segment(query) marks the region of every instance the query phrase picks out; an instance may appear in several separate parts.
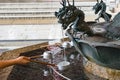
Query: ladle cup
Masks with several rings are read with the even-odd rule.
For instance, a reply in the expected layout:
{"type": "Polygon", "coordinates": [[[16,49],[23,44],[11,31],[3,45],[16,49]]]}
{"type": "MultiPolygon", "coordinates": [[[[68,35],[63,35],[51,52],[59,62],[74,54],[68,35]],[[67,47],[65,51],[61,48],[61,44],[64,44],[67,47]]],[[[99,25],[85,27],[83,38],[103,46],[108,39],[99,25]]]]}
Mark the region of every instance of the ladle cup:
{"type": "Polygon", "coordinates": [[[52,59],[52,55],[51,51],[45,51],[43,54],[43,58],[46,59],[52,59]]]}
{"type": "Polygon", "coordinates": [[[58,70],[62,71],[63,70],[67,69],[69,67],[70,63],[71,62],[65,61],[63,61],[57,64],[58,70]]]}

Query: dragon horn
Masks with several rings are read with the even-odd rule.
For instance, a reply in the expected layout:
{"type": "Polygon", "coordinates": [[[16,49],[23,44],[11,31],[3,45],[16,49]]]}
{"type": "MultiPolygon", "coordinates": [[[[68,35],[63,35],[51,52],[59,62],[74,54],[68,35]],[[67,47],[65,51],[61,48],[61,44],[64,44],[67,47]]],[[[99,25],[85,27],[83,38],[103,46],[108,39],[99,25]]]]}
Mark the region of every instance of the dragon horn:
{"type": "Polygon", "coordinates": [[[74,0],[73,1],[73,7],[74,5],[74,0]]]}
{"type": "Polygon", "coordinates": [[[66,0],[61,0],[63,1],[59,3],[64,7],[66,6],[66,0]]]}
{"type": "Polygon", "coordinates": [[[66,7],[66,0],[64,0],[64,4],[66,7]]]}
{"type": "Polygon", "coordinates": [[[69,7],[70,5],[69,0],[67,0],[69,7]]]}

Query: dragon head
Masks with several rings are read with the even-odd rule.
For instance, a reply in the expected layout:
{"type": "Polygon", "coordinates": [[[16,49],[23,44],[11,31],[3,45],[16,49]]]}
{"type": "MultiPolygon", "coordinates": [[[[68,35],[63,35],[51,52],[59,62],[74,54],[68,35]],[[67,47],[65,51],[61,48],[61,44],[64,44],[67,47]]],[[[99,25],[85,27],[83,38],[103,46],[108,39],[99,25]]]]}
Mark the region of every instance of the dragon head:
{"type": "Polygon", "coordinates": [[[80,17],[81,20],[84,20],[84,15],[83,11],[79,10],[75,5],[74,7],[74,1],[72,6],[71,4],[70,4],[68,0],[67,1],[68,3],[68,5],[66,4],[66,0],[62,0],[62,1],[61,5],[64,7],[60,8],[58,12],[55,12],[55,16],[59,19],[58,22],[58,23],[62,24],[63,29],[66,29],[68,26],[70,24],[76,20],[78,16],[79,17],[80,17]]]}

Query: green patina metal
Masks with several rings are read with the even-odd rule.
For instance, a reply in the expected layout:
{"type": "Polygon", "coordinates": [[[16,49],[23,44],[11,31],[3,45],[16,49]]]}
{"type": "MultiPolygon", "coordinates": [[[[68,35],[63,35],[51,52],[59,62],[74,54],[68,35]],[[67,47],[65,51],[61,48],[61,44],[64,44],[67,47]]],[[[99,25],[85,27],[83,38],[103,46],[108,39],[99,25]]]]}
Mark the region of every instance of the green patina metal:
{"type": "MultiPolygon", "coordinates": [[[[87,43],[86,40],[82,40],[84,39],[80,37],[76,37],[77,33],[79,32],[84,33],[80,36],[84,36],[84,34],[86,34],[91,37],[98,36],[103,37],[109,39],[113,41],[115,40],[115,41],[120,39],[120,22],[119,24],[120,18],[120,13],[117,14],[113,19],[114,20],[110,20],[110,16],[108,15],[103,17],[105,20],[105,22],[98,22],[94,21],[86,22],[85,19],[85,15],[83,11],[79,9],[75,6],[74,1],[73,2],[74,5],[71,5],[69,2],[69,0],[62,0],[62,2],[63,8],[59,8],[61,9],[57,12],[55,12],[55,16],[59,19],[58,22],[62,24],[63,29],[67,29],[66,32],[67,36],[69,37],[71,41],[73,41],[74,46],[79,53],[84,57],[91,61],[96,63],[102,66],[114,69],[120,70],[120,49],[119,45],[109,45],[106,43],[99,43],[99,45],[93,41],[94,45],[90,44],[88,39],[87,43]],[[105,31],[103,32],[99,32],[98,30],[98,33],[94,33],[94,29],[92,28],[101,28],[105,31]],[[69,5],[66,5],[66,3],[67,1],[69,5]]],[[[99,2],[101,3],[97,2],[97,6],[100,4],[103,7],[98,8],[99,9],[98,12],[101,10],[103,10],[105,14],[106,13],[106,7],[102,5],[104,5],[106,4],[102,2],[104,1],[99,2]]],[[[94,9],[96,6],[95,4],[94,9]]],[[[96,9],[97,10],[97,8],[96,9]]]]}

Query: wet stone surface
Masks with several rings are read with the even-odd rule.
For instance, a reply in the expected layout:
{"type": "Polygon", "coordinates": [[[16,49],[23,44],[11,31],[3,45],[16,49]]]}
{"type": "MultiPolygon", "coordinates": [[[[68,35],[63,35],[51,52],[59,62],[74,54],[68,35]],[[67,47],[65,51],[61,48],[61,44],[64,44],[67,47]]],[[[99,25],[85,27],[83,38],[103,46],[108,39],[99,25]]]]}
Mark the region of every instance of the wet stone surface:
{"type": "MultiPolygon", "coordinates": [[[[57,74],[54,71],[52,75],[46,76],[48,77],[43,76],[44,72],[43,74],[43,70],[50,70],[48,66],[36,63],[30,62],[32,63],[30,63],[27,65],[22,66],[20,65],[15,65],[12,70],[10,74],[9,75],[7,80],[67,80],[61,77],[57,74]]],[[[83,60],[82,56],[78,54],[78,51],[77,53],[74,47],[71,48],[67,49],[66,48],[65,53],[67,57],[67,59],[70,63],[70,64],[69,68],[66,69],[62,71],[59,71],[55,66],[55,68],[58,72],[71,79],[72,80],[90,80],[92,79],[88,79],[88,78],[85,73],[84,70],[83,64],[83,60]],[[72,56],[71,58],[71,55],[74,55],[74,57],[72,56]]],[[[23,53],[20,55],[28,56],[32,56],[39,55],[43,54],[44,51],[47,51],[52,50],[52,48],[55,48],[57,46],[52,46],[52,47],[51,49],[51,47],[47,47],[36,50],[23,53]]],[[[57,52],[54,56],[53,63],[57,64],[62,61],[64,60],[63,57],[63,50],[62,48],[61,52],[59,52],[55,51],[57,52]]],[[[40,58],[35,59],[39,61],[50,62],[50,60],[47,60],[40,58]]],[[[100,80],[105,80],[103,79],[97,79],[100,80]]],[[[53,49],[54,50],[56,49],[53,49]]]]}
{"type": "MultiPolygon", "coordinates": [[[[65,76],[71,79],[72,80],[88,80],[88,79],[84,72],[83,62],[82,59],[83,59],[81,55],[77,54],[79,53],[73,48],[75,47],[67,49],[66,48],[65,52],[67,59],[70,63],[70,66],[66,69],[62,71],[59,71],[57,68],[56,70],[65,76]],[[74,57],[71,57],[72,56],[74,57]]],[[[63,58],[62,53],[59,53],[59,54],[55,56],[54,63],[58,64],[59,62],[64,61],[63,58]]],[[[56,80],[67,80],[63,78],[62,78],[56,74],[54,73],[56,80]]]]}
{"type": "MultiPolygon", "coordinates": [[[[47,66],[41,64],[30,62],[32,63],[30,63],[27,65],[21,66],[23,65],[15,65],[12,70],[10,74],[11,75],[9,75],[7,80],[46,80],[44,76],[43,75],[43,70],[47,68],[47,66]]],[[[40,49],[28,52],[20,54],[26,56],[30,56],[41,55],[45,50],[46,52],[47,48],[42,48],[44,49],[40,49]]],[[[47,80],[53,80],[50,76],[47,80]]],[[[39,59],[42,60],[44,59],[39,59]]]]}

